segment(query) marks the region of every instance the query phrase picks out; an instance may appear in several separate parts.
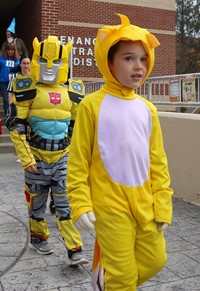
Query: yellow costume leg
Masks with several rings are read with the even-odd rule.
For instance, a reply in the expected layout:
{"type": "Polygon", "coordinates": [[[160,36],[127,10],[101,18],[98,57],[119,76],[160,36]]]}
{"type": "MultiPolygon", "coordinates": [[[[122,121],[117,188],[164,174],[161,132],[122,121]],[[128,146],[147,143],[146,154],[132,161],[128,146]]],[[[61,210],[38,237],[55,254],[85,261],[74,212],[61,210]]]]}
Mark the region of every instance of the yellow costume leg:
{"type": "Polygon", "coordinates": [[[35,220],[37,219],[32,219],[30,216],[29,218],[30,232],[31,236],[37,237],[43,239],[41,240],[46,240],[48,239],[50,234],[49,231],[47,224],[45,220],[46,219],[39,221],[35,220]]]}
{"type": "MultiPolygon", "coordinates": [[[[25,191],[24,191],[29,212],[29,221],[30,235],[35,237],[40,238],[43,240],[47,240],[48,239],[50,234],[49,231],[46,221],[44,218],[44,212],[42,211],[40,212],[39,217],[36,217],[37,214],[38,216],[38,212],[37,211],[33,211],[33,206],[36,202],[37,204],[37,198],[38,194],[34,193],[31,193],[27,185],[25,183],[25,191]]],[[[47,195],[43,195],[43,198],[46,202],[47,198],[47,195]]],[[[45,208],[45,203],[44,205],[41,209],[45,208]]]]}
{"type": "Polygon", "coordinates": [[[100,247],[100,253],[103,267],[105,271],[104,277],[105,291],[136,291],[137,286],[141,284],[153,276],[163,267],[166,262],[166,248],[163,233],[158,231],[156,223],[152,222],[143,228],[138,227],[134,218],[126,213],[116,214],[109,214],[101,213],[101,218],[97,213],[96,216],[97,220],[95,224],[97,235],[97,240],[100,247]]]}
{"type": "Polygon", "coordinates": [[[79,233],[74,226],[71,220],[72,219],[66,220],[59,220],[57,216],[56,218],[58,228],[65,242],[66,248],[69,250],[76,250],[83,246],[83,243],[81,237],[79,233]]]}
{"type": "Polygon", "coordinates": [[[163,233],[159,231],[157,227],[157,223],[151,222],[143,228],[137,227],[137,237],[135,247],[135,251],[138,269],[138,286],[140,285],[158,273],[165,264],[167,260],[166,248],[166,244],[163,233]]]}
{"type": "Polygon", "coordinates": [[[95,213],[97,220],[95,223],[95,227],[97,235],[97,240],[100,247],[100,253],[103,266],[105,271],[104,278],[105,287],[105,291],[136,291],[138,276],[137,264],[136,262],[134,249],[136,232],[136,223],[133,217],[128,217],[128,214],[124,213],[113,214],[107,213],[95,213]]]}

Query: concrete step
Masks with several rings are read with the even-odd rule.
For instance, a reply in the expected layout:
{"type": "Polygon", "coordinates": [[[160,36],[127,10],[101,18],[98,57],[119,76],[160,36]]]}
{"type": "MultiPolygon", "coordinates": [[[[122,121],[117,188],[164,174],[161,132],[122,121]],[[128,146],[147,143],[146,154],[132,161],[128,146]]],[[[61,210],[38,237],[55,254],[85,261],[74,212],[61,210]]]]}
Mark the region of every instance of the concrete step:
{"type": "Polygon", "coordinates": [[[15,153],[14,145],[13,144],[10,138],[9,130],[5,127],[7,126],[2,126],[2,135],[0,135],[0,153],[15,153]]]}
{"type": "Polygon", "coordinates": [[[1,142],[1,135],[0,138],[0,154],[11,153],[15,153],[15,149],[12,143],[10,142],[1,142]]]}
{"type": "Polygon", "coordinates": [[[0,135],[0,154],[15,153],[15,149],[13,144],[10,138],[10,136],[9,131],[5,125],[5,118],[3,110],[2,100],[1,99],[3,98],[0,98],[0,117],[2,120],[2,135],[0,135]]]}
{"type": "Polygon", "coordinates": [[[1,143],[12,143],[11,139],[10,138],[10,134],[8,133],[9,134],[5,133],[7,134],[2,134],[0,138],[0,145],[1,147],[1,143]]]}
{"type": "Polygon", "coordinates": [[[2,134],[4,135],[5,134],[9,134],[9,131],[5,125],[3,125],[2,128],[2,134]]]}

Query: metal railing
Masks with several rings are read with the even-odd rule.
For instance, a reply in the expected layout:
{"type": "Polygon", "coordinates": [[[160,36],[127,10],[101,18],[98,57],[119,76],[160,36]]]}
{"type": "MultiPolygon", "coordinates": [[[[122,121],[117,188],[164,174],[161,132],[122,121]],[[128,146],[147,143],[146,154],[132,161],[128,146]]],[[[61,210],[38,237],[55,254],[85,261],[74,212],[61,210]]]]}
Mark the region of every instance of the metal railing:
{"type": "MultiPolygon", "coordinates": [[[[179,112],[184,112],[188,111],[183,109],[186,107],[190,107],[190,112],[199,113],[198,107],[200,107],[200,73],[195,73],[191,74],[187,74],[166,76],[156,77],[149,77],[141,87],[136,90],[136,93],[144,97],[149,100],[156,105],[161,106],[173,107],[177,112],[177,108],[184,108],[179,112]]],[[[85,83],[85,88],[86,94],[91,93],[99,89],[103,86],[104,82],[100,81],[101,82],[91,82],[85,83]]]]}

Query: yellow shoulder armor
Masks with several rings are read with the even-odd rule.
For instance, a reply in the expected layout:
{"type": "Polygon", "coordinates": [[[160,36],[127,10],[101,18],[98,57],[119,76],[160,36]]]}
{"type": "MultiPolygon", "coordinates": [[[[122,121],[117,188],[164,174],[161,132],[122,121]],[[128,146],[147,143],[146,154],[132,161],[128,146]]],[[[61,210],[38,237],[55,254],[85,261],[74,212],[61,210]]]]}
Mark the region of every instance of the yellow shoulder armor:
{"type": "Polygon", "coordinates": [[[36,95],[36,83],[35,76],[31,75],[27,76],[17,75],[15,79],[13,81],[13,91],[15,95],[16,99],[17,102],[34,99],[36,95]]]}
{"type": "Polygon", "coordinates": [[[70,99],[74,102],[76,103],[80,103],[80,102],[83,98],[85,94],[85,86],[82,80],[76,80],[68,79],[69,85],[68,91],[70,99]]]}

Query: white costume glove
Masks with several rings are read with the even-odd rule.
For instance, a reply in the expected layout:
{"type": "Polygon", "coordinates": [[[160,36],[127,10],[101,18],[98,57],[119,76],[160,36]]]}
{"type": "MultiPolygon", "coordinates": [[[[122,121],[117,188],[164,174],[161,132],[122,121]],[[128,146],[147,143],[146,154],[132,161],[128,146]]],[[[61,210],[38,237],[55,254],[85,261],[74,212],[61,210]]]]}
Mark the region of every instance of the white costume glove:
{"type": "Polygon", "coordinates": [[[79,218],[74,224],[77,229],[81,231],[89,231],[94,230],[94,227],[93,222],[97,221],[96,220],[96,218],[93,211],[91,211],[86,213],[85,213],[80,216],[79,218]]]}
{"type": "Polygon", "coordinates": [[[168,227],[169,225],[166,223],[158,223],[158,227],[159,231],[165,231],[168,227]]]}

